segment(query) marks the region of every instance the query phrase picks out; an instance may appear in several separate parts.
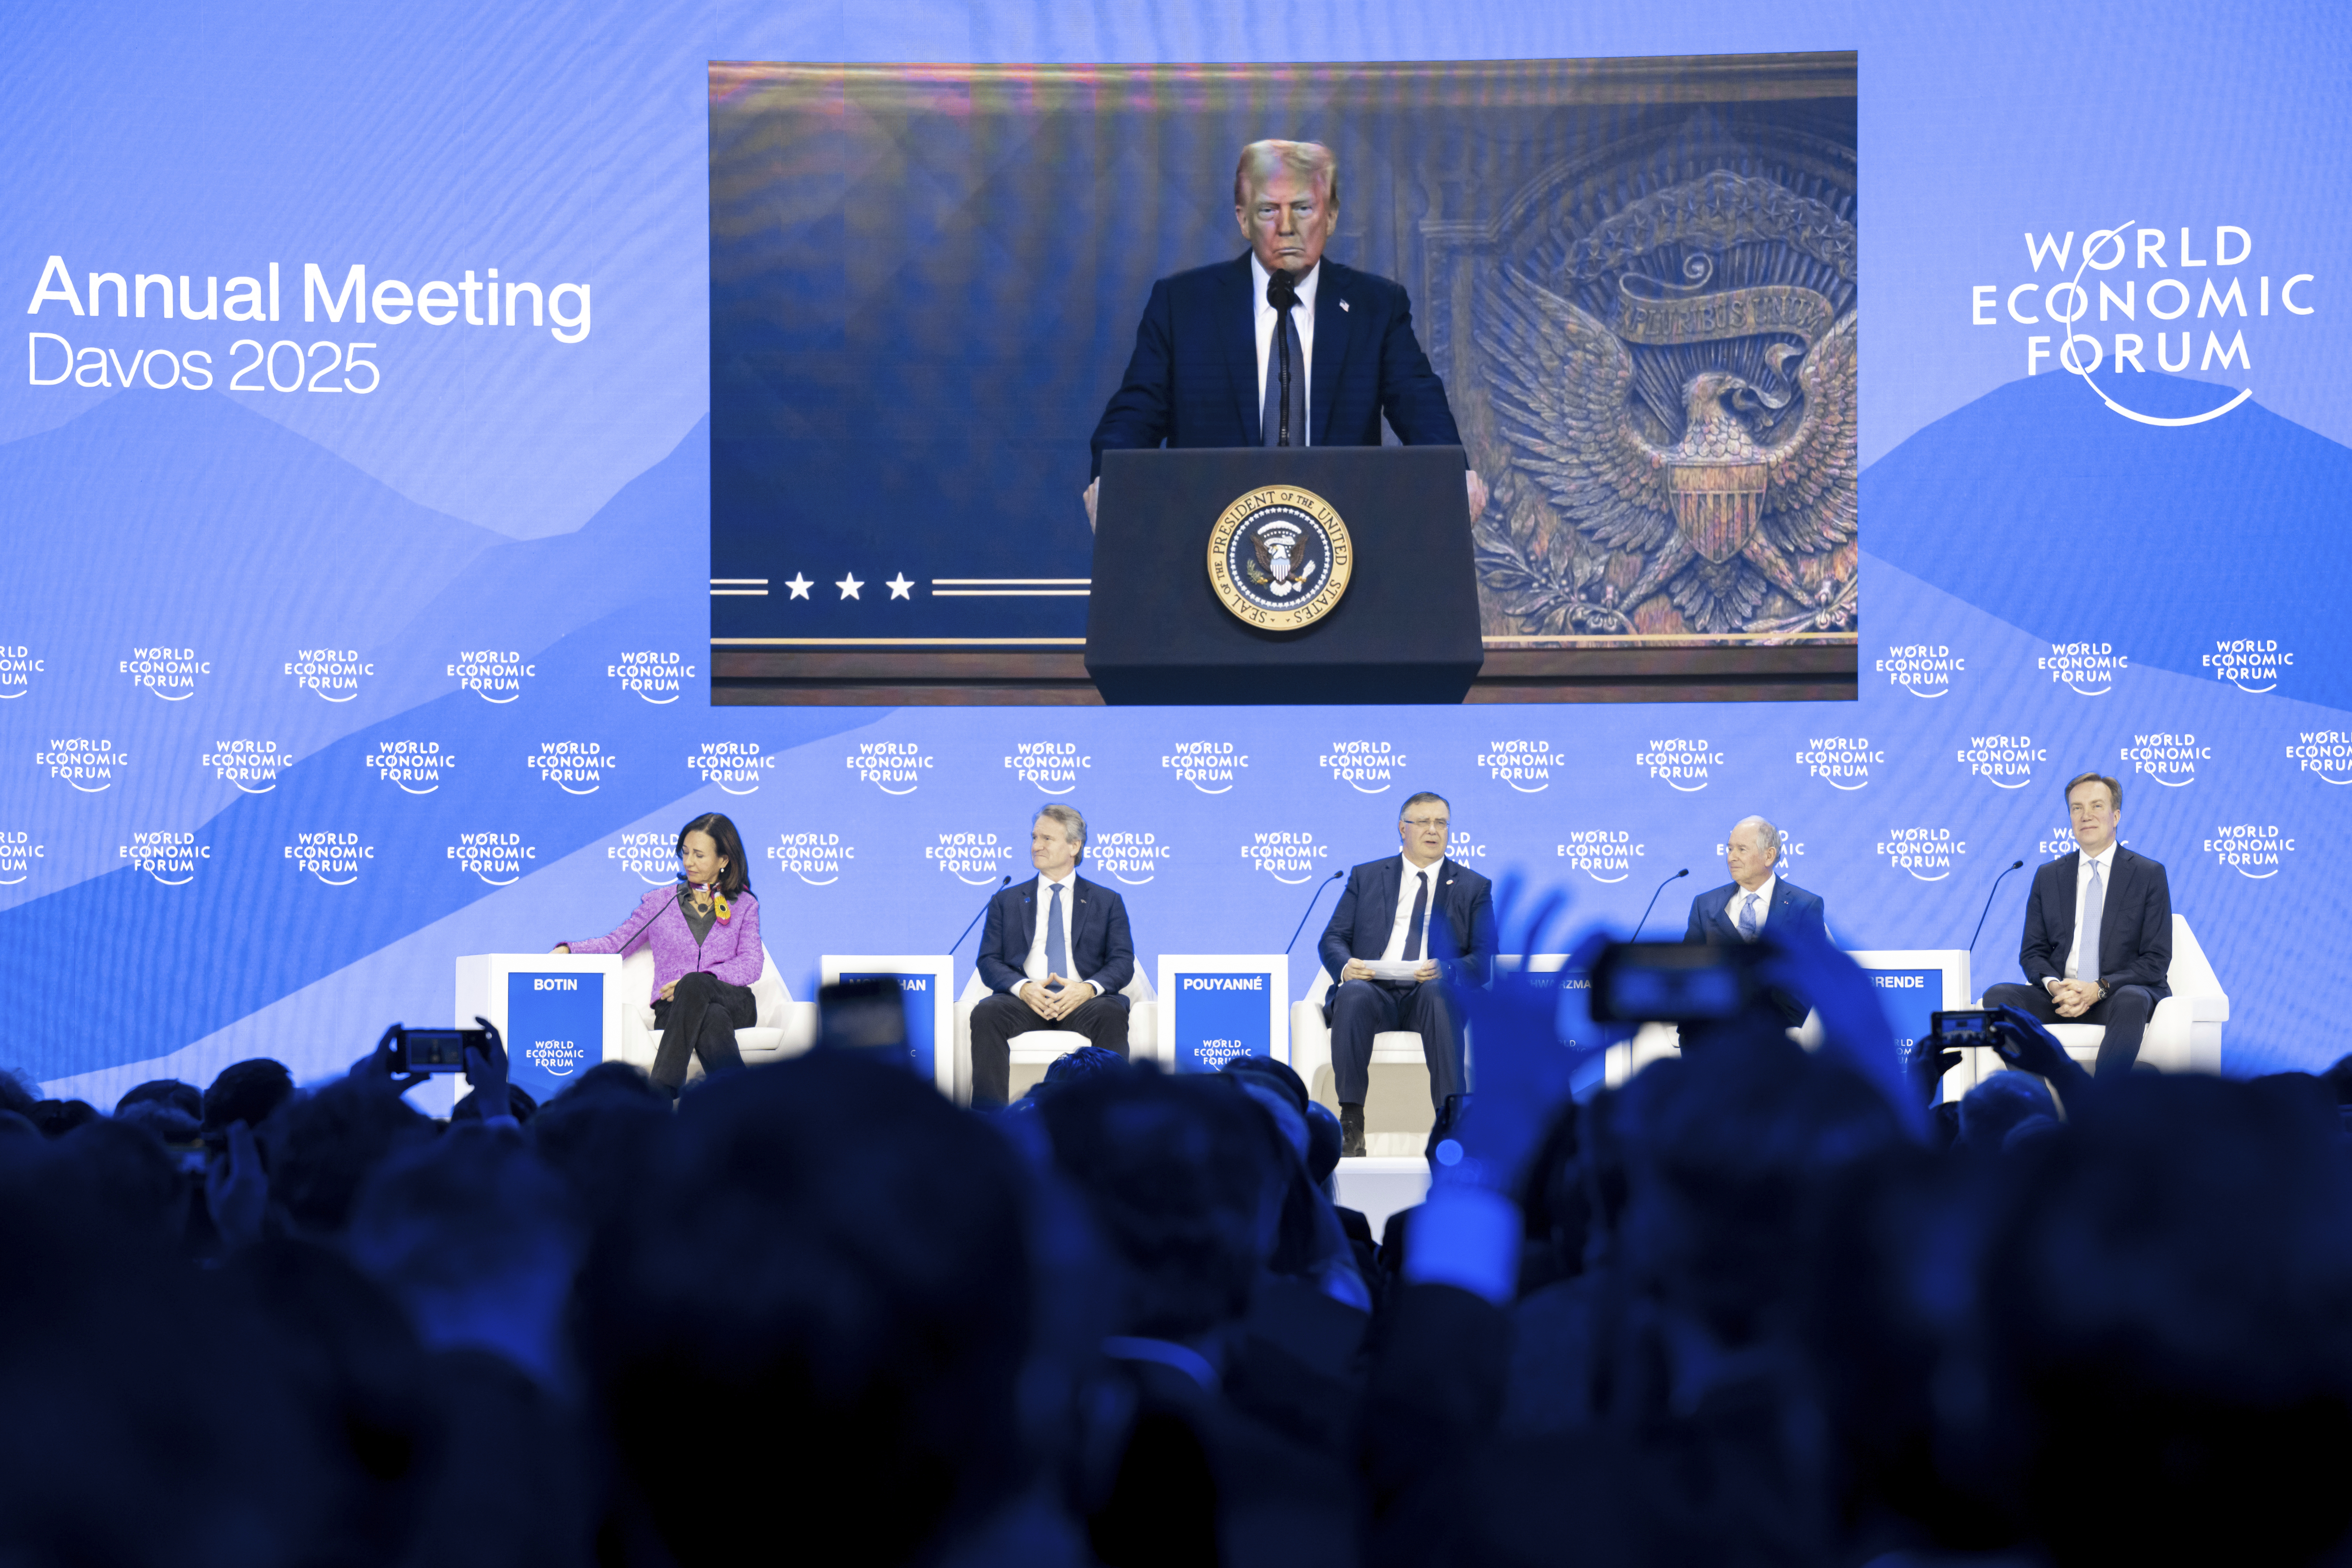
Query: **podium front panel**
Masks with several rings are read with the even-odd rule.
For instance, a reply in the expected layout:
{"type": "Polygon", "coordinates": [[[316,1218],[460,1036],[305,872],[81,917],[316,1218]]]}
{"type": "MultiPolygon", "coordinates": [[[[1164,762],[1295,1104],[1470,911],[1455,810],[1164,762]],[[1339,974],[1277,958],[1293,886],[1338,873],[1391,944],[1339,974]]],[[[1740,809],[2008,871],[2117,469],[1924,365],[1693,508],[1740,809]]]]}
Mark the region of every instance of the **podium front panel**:
{"type": "MultiPolygon", "coordinates": [[[[499,1029],[508,1049],[509,1082],[542,1105],[597,1062],[623,1054],[619,973],[624,961],[617,955],[534,952],[467,955],[457,959],[455,1025],[470,1027],[476,1016],[486,1017],[499,1029]]],[[[462,1083],[451,1090],[451,1100],[464,1092],[462,1083]]]]}
{"type": "Polygon", "coordinates": [[[1158,960],[1157,986],[1161,1058],[1179,1072],[1215,1071],[1238,1056],[1259,1056],[1289,1062],[1287,955],[1280,954],[1233,955],[1161,955],[1158,960]]]}

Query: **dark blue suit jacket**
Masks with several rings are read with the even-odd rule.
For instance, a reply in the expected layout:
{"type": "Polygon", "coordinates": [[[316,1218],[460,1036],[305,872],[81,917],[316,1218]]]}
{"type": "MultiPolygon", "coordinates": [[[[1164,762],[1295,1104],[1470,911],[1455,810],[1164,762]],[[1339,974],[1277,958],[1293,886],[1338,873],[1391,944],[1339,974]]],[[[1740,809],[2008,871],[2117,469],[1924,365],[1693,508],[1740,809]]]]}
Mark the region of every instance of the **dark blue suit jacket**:
{"type": "MultiPolygon", "coordinates": [[[[2170,994],[2168,977],[2171,953],[2171,915],[2167,871],[2161,864],[2117,845],[2104,903],[2095,975],[2089,975],[2111,991],[2124,984],[2147,987],[2158,1000],[2170,994]]],[[[2027,981],[2038,986],[2047,977],[2063,978],[2067,953],[2074,942],[2075,909],[2081,855],[2078,849],[2038,868],[2030,893],[2020,960],[2027,981]]]]}
{"type": "MultiPolygon", "coordinates": [[[[1427,957],[1439,963],[1441,979],[1456,986],[1486,984],[1497,944],[1489,879],[1447,858],[1435,867],[1434,900],[1427,957]]],[[[1328,1022],[1342,969],[1349,959],[1377,960],[1382,955],[1393,929],[1403,880],[1402,857],[1394,855],[1354,868],[1318,944],[1318,954],[1335,983],[1323,1003],[1328,1022]]]]}
{"type": "MultiPolygon", "coordinates": [[[[1110,400],[1092,438],[1093,473],[1099,475],[1102,451],[1111,448],[1253,447],[1262,444],[1252,268],[1246,253],[1235,259],[1160,279],[1153,285],[1122,385],[1110,400]]],[[[1405,445],[1460,445],[1444,389],[1412,331],[1407,292],[1391,281],[1326,259],[1318,264],[1308,416],[1310,446],[1379,446],[1382,415],[1405,445]]]]}
{"type": "MultiPolygon", "coordinates": [[[[1105,997],[1115,996],[1129,984],[1133,975],[1134,957],[1128,917],[1119,893],[1081,877],[1074,877],[1069,979],[1094,983],[1105,997]]],[[[1037,878],[1033,874],[1026,881],[1000,890],[990,902],[976,963],[984,983],[996,992],[1012,992],[1026,982],[1025,966],[1039,917],[1037,878]]]]}
{"type": "MultiPolygon", "coordinates": [[[[1723,945],[1744,941],[1724,910],[1738,888],[1735,882],[1706,891],[1693,899],[1685,942],[1723,945]]],[[[1783,922],[1805,923],[1825,935],[1825,904],[1821,897],[1783,879],[1778,879],[1764,927],[1769,930],[1783,922]]]]}

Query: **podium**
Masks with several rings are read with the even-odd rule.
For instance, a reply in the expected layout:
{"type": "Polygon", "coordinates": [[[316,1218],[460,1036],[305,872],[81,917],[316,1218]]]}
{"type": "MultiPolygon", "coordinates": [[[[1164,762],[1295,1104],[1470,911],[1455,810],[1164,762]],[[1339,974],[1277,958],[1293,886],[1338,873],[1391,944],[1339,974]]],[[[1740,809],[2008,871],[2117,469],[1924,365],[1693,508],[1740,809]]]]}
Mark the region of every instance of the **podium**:
{"type": "Polygon", "coordinates": [[[1158,961],[1158,1036],[1162,1058],[1177,1072],[1214,1072],[1240,1055],[1266,1057],[1288,1064],[1290,1058],[1286,1007],[1288,964],[1287,954],[1161,955],[1158,961]]]}
{"type": "Polygon", "coordinates": [[[1484,661],[1462,449],[1454,447],[1118,449],[1103,453],[1085,664],[1107,704],[1291,705],[1462,702],[1484,661]],[[1322,500],[1345,525],[1344,561],[1304,560],[1320,572],[1296,591],[1302,604],[1344,567],[1347,586],[1319,620],[1290,628],[1252,624],[1222,602],[1212,580],[1211,542],[1220,520],[1240,499],[1270,487],[1297,488],[1322,500]]]}
{"type": "MultiPolygon", "coordinates": [[[[621,1053],[623,997],[619,979],[624,961],[616,955],[538,952],[462,955],[455,961],[454,1019],[457,1027],[471,1027],[476,1016],[486,1017],[499,1029],[508,1047],[509,1081],[542,1105],[587,1068],[621,1053]]],[[[448,1077],[450,1101],[464,1089],[456,1074],[448,1077]]],[[[436,1099],[432,1107],[436,1114],[447,1115],[447,1106],[436,1099]]]]}
{"type": "Polygon", "coordinates": [[[952,994],[953,958],[940,955],[852,955],[824,954],[819,958],[822,984],[883,979],[898,986],[905,1001],[908,1043],[918,1074],[930,1079],[942,1093],[953,1099],[955,1090],[952,994]]]}

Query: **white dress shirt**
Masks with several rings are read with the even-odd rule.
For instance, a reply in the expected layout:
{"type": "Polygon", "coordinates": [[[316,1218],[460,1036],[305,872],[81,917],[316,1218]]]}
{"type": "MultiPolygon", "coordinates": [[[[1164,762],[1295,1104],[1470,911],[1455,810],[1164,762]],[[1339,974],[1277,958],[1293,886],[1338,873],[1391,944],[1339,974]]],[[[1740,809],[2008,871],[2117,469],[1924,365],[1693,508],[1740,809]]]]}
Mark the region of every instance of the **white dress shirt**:
{"type": "MultiPolygon", "coordinates": [[[[1292,327],[1297,336],[1307,384],[1299,389],[1299,410],[1312,410],[1311,396],[1315,304],[1320,276],[1319,261],[1297,285],[1297,303],[1290,311],[1292,327]]],[[[1249,259],[1255,293],[1255,357],[1258,372],[1258,409],[1265,409],[1267,391],[1266,374],[1278,312],[1265,299],[1271,276],[1253,252],[1249,259]]],[[[1294,446],[1309,445],[1307,430],[1292,430],[1294,446]]]]}
{"type": "MultiPolygon", "coordinates": [[[[1024,970],[1028,980],[1043,983],[1050,973],[1046,958],[1047,918],[1052,907],[1052,889],[1061,887],[1061,917],[1066,961],[1075,969],[1076,962],[1073,926],[1076,898],[1075,869],[1057,884],[1040,872],[1035,891],[1037,915],[1032,945],[1024,970]]],[[[1076,981],[1097,992],[1101,989],[1088,982],[1076,981]]],[[[1064,980],[1074,980],[1074,976],[1065,973],[1064,980]]]]}
{"type": "MultiPolygon", "coordinates": [[[[2079,963],[2085,902],[2094,866],[2097,867],[2105,897],[2111,897],[2113,892],[2113,865],[2118,843],[2112,841],[2096,858],[2085,856],[2079,858],[2074,921],[2063,973],[2066,979],[2090,978],[2096,983],[2097,953],[2091,954],[2091,973],[2086,976],[2082,973],[2079,963]]],[[[2105,928],[2105,902],[2103,898],[2102,931],[2105,928]]]]}
{"type": "MultiPolygon", "coordinates": [[[[1754,890],[1757,901],[1754,907],[1755,923],[1759,933],[1767,922],[1777,886],[1777,873],[1769,875],[1760,887],[1754,890]]],[[[1749,892],[1735,884],[1734,894],[1725,907],[1726,917],[1735,931],[1738,931],[1742,909],[1746,907],[1749,892]]]]}
{"type": "Polygon", "coordinates": [[[1381,954],[1382,962],[1402,962],[1412,926],[1412,909],[1419,889],[1418,877],[1427,875],[1429,896],[1423,918],[1418,963],[1433,959],[1428,938],[1429,922],[1436,915],[1445,861],[1442,858],[1425,868],[1417,867],[1401,853],[1402,875],[1391,931],[1381,954]]]}

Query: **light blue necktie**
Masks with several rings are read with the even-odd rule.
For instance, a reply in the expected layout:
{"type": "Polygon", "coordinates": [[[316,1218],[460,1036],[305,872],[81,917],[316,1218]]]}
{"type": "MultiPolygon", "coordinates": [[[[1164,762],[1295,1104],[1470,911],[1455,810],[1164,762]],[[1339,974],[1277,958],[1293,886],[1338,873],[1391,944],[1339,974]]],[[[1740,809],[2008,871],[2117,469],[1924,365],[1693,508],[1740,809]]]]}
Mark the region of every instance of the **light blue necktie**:
{"type": "Polygon", "coordinates": [[[2077,978],[2096,981],[2100,972],[2099,948],[2104,910],[2104,886],[2100,865],[2095,859],[2091,866],[2091,880],[2084,897],[2084,910],[2077,963],[2077,978]]]}
{"type": "Polygon", "coordinates": [[[1756,914],[1756,906],[1760,894],[1750,892],[1746,895],[1746,900],[1740,914],[1738,928],[1744,941],[1749,942],[1756,941],[1759,934],[1759,926],[1756,914]]]}
{"type": "Polygon", "coordinates": [[[1063,922],[1062,887],[1058,884],[1052,885],[1045,947],[1045,954],[1049,973],[1067,976],[1067,952],[1063,922]]]}

